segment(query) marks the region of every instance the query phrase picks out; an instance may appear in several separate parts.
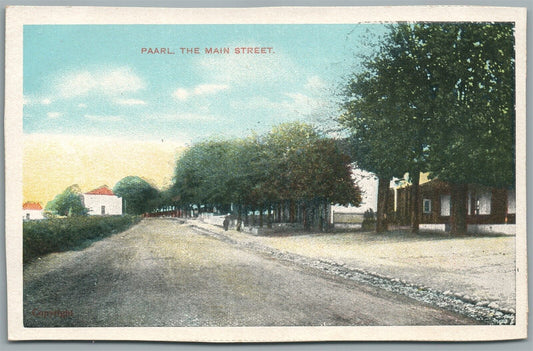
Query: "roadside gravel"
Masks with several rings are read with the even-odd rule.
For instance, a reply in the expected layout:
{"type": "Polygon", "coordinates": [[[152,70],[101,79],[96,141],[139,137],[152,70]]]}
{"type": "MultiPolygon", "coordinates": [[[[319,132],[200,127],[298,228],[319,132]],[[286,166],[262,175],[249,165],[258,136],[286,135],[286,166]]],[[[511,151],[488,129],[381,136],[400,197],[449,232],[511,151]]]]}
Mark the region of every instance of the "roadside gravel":
{"type": "Polygon", "coordinates": [[[202,234],[285,261],[313,268],[333,275],[363,283],[399,294],[465,315],[487,324],[515,324],[514,237],[468,237],[454,238],[436,234],[416,236],[408,233],[390,233],[379,236],[369,233],[308,234],[278,237],[257,236],[235,231],[224,231],[222,228],[191,219],[188,224],[202,234]]]}

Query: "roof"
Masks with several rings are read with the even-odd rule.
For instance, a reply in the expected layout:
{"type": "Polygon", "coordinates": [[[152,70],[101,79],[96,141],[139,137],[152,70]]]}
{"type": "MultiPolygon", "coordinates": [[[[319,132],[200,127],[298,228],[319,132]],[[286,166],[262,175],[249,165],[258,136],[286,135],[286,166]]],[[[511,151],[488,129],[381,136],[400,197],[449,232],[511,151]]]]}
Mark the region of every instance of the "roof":
{"type": "Polygon", "coordinates": [[[23,210],[41,210],[43,209],[41,205],[39,203],[31,202],[27,202],[23,204],[23,210]]]}
{"type": "Polygon", "coordinates": [[[115,195],[112,191],[111,189],[104,185],[96,189],[90,191],[84,194],[93,195],[109,195],[113,196],[115,195]]]}

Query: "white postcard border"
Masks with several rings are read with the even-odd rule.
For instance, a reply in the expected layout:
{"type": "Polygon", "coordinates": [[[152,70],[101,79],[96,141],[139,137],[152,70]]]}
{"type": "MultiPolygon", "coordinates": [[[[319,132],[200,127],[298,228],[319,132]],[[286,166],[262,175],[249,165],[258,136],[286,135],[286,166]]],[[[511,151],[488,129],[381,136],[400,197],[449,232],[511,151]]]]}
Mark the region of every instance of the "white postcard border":
{"type": "Polygon", "coordinates": [[[409,327],[403,326],[385,327],[256,327],[110,328],[24,328],[22,314],[22,224],[18,217],[13,218],[6,215],[6,242],[8,306],[8,340],[127,340],[225,342],[273,342],[373,340],[464,341],[516,339],[527,337],[527,307],[526,177],[526,8],[453,6],[309,7],[283,7],[211,9],[184,8],[178,9],[144,8],[60,7],[33,7],[13,6],[6,9],[6,26],[5,141],[6,214],[19,212],[22,201],[22,79],[23,75],[22,30],[24,24],[191,24],[334,23],[366,23],[432,21],[445,22],[454,21],[510,21],[516,24],[516,178],[517,193],[516,278],[516,326],[425,326],[409,327]]]}

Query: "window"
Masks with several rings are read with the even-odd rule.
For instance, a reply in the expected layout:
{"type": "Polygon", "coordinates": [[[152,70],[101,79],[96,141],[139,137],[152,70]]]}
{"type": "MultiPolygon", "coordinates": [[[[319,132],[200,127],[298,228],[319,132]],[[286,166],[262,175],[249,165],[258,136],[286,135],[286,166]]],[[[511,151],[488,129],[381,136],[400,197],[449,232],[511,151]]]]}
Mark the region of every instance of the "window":
{"type": "Polygon", "coordinates": [[[105,207],[103,204],[101,207],[101,214],[104,215],[105,215],[105,207]]]}
{"type": "Polygon", "coordinates": [[[490,215],[491,213],[491,201],[492,195],[490,191],[484,191],[484,192],[476,194],[474,205],[474,213],[477,215],[490,215]]]}
{"type": "Polygon", "coordinates": [[[507,201],[508,211],[506,211],[510,214],[515,214],[516,212],[516,206],[515,191],[514,189],[510,189],[507,194],[508,196],[507,201]]]}
{"type": "Polygon", "coordinates": [[[26,219],[29,220],[30,220],[30,213],[26,213],[26,219]]]}
{"type": "Polygon", "coordinates": [[[429,199],[423,199],[423,213],[426,214],[430,214],[431,212],[431,200],[429,199]]]}
{"type": "Polygon", "coordinates": [[[440,215],[443,216],[450,216],[451,210],[451,196],[449,195],[441,195],[440,200],[440,204],[441,206],[440,211],[440,215]]]}

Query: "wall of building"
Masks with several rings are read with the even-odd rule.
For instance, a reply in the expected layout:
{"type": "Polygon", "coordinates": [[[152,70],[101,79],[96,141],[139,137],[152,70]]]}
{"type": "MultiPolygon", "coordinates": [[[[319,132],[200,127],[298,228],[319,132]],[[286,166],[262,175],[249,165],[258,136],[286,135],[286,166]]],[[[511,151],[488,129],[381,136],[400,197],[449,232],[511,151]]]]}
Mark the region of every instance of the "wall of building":
{"type": "MultiPolygon", "coordinates": [[[[515,223],[515,214],[516,210],[514,190],[491,188],[474,185],[469,185],[468,189],[467,208],[467,224],[511,224],[515,223]]],[[[423,184],[419,186],[419,203],[420,223],[425,224],[446,224],[450,222],[451,208],[451,190],[449,184],[438,180],[434,180],[423,184]]],[[[396,211],[389,212],[389,217],[394,220],[394,223],[401,225],[410,225],[410,219],[411,187],[396,188],[396,211]]]]}
{"type": "Polygon", "coordinates": [[[44,219],[43,212],[42,210],[23,210],[22,213],[23,220],[37,220],[44,219]]]}
{"type": "Polygon", "coordinates": [[[116,196],[108,195],[101,195],[83,194],[84,206],[89,210],[88,215],[122,215],[122,198],[116,196]],[[104,211],[102,211],[102,206],[103,208],[104,211]]]}

